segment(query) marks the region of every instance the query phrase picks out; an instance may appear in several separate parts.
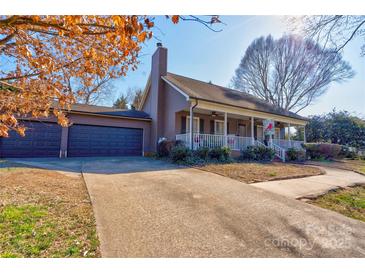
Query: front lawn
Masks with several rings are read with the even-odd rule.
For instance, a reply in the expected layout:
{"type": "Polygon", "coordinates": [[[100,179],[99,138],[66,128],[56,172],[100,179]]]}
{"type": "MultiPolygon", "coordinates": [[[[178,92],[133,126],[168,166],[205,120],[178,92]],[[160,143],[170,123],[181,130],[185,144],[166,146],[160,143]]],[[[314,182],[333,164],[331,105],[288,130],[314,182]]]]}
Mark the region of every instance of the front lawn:
{"type": "Polygon", "coordinates": [[[99,244],[96,232],[95,222],[88,194],[82,178],[77,176],[67,176],[57,172],[10,165],[4,162],[0,164],[0,257],[100,257],[99,244]]]}
{"type": "Polygon", "coordinates": [[[360,220],[365,222],[365,186],[359,186],[355,187],[346,189],[342,189],[330,192],[314,200],[310,201],[310,203],[321,207],[335,211],[349,217],[360,220]]]}
{"type": "Polygon", "coordinates": [[[315,167],[311,167],[302,165],[282,163],[274,162],[269,163],[243,163],[221,164],[210,164],[199,168],[203,170],[215,173],[246,183],[252,183],[265,181],[304,177],[323,174],[321,170],[315,167]]]}
{"type": "Polygon", "coordinates": [[[316,161],[312,161],[309,163],[316,165],[328,167],[330,167],[342,169],[354,171],[359,173],[365,175],[365,160],[359,160],[361,159],[354,160],[348,159],[344,159],[342,160],[336,160],[316,161]]]}

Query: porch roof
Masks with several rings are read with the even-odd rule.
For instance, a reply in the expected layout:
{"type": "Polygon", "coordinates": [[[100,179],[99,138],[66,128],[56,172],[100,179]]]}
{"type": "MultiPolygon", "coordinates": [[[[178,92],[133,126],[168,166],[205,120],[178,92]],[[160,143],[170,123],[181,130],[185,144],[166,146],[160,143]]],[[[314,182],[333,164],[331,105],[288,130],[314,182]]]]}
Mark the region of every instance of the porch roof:
{"type": "Polygon", "coordinates": [[[163,77],[163,79],[173,85],[174,85],[187,95],[190,99],[198,99],[231,106],[240,107],[251,110],[265,112],[297,119],[307,121],[308,119],[297,114],[277,107],[265,101],[247,93],[209,83],[179,75],[171,73],[167,73],[167,75],[163,77]]]}

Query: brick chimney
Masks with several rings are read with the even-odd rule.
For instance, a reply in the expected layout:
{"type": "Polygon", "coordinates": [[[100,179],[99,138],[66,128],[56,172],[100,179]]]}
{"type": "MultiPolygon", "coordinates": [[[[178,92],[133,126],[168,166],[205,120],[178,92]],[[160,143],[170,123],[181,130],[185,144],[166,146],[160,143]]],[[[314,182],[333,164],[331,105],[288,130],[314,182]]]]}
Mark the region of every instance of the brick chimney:
{"type": "Polygon", "coordinates": [[[161,77],[166,76],[167,72],[167,48],[163,47],[161,43],[157,43],[157,48],[155,52],[152,57],[151,80],[151,88],[150,92],[151,100],[151,110],[150,115],[152,119],[151,130],[151,143],[152,147],[155,147],[157,143],[159,138],[162,137],[163,121],[163,115],[165,107],[163,91],[164,83],[161,77]]]}

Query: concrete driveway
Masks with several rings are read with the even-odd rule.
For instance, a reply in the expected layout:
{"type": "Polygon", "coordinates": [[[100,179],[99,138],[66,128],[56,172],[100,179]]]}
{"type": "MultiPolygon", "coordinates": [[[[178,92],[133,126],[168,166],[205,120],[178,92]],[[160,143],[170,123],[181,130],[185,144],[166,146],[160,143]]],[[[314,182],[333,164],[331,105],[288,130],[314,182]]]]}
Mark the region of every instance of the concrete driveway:
{"type": "Polygon", "coordinates": [[[92,201],[97,223],[97,228],[101,243],[101,252],[104,257],[365,257],[365,223],[348,218],[336,213],[310,205],[218,175],[190,168],[178,168],[165,162],[142,158],[125,158],[114,161],[96,161],[84,162],[82,166],[84,178],[92,201]]]}

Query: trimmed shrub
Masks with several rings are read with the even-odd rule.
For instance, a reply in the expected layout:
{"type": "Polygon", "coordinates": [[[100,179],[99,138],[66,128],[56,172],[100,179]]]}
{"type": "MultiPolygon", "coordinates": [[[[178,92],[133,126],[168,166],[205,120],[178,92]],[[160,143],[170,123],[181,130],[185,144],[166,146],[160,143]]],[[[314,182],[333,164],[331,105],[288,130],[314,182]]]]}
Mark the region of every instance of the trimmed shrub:
{"type": "Polygon", "coordinates": [[[214,148],[210,149],[208,154],[210,159],[220,161],[226,161],[230,159],[230,152],[231,152],[230,148],[226,147],[216,147],[218,148],[214,148]]]}
{"type": "Polygon", "coordinates": [[[191,152],[190,149],[189,149],[184,146],[178,145],[179,146],[175,146],[171,149],[170,156],[171,160],[176,163],[177,162],[183,162],[187,160],[187,158],[191,156],[191,152]]]}
{"type": "Polygon", "coordinates": [[[200,159],[204,160],[208,159],[209,153],[209,148],[207,147],[199,147],[198,149],[193,152],[194,156],[200,159]]]}
{"type": "Polygon", "coordinates": [[[157,146],[157,156],[160,157],[168,157],[172,149],[175,144],[175,141],[172,141],[164,140],[160,142],[159,142],[157,146]]]}
{"type": "Polygon", "coordinates": [[[267,147],[259,146],[248,146],[246,150],[242,150],[241,153],[240,159],[244,160],[257,161],[271,161],[274,159],[275,155],[275,151],[272,149],[267,147]]]}
{"type": "Polygon", "coordinates": [[[160,142],[159,142],[157,146],[157,156],[160,157],[168,157],[170,154],[173,147],[178,146],[183,146],[184,144],[184,142],[179,140],[175,141],[171,140],[164,140],[160,142]]]}
{"type": "Polygon", "coordinates": [[[191,166],[201,166],[205,164],[206,164],[206,160],[204,160],[198,157],[193,155],[188,157],[184,160],[183,164],[191,166]]]}
{"type": "Polygon", "coordinates": [[[304,145],[307,152],[307,156],[311,159],[330,159],[339,158],[342,148],[342,146],[337,144],[321,143],[308,143],[304,145]]]}
{"type": "Polygon", "coordinates": [[[286,152],[286,157],[288,161],[305,161],[306,159],[306,152],[304,150],[300,150],[293,148],[289,148],[286,152]]]}
{"type": "Polygon", "coordinates": [[[182,145],[177,145],[172,148],[170,154],[169,154],[171,161],[176,163],[190,165],[203,165],[207,163],[230,163],[233,161],[230,156],[231,151],[228,147],[224,147],[220,148],[221,147],[210,149],[206,147],[201,147],[194,151],[192,151],[188,148],[182,145]]]}

